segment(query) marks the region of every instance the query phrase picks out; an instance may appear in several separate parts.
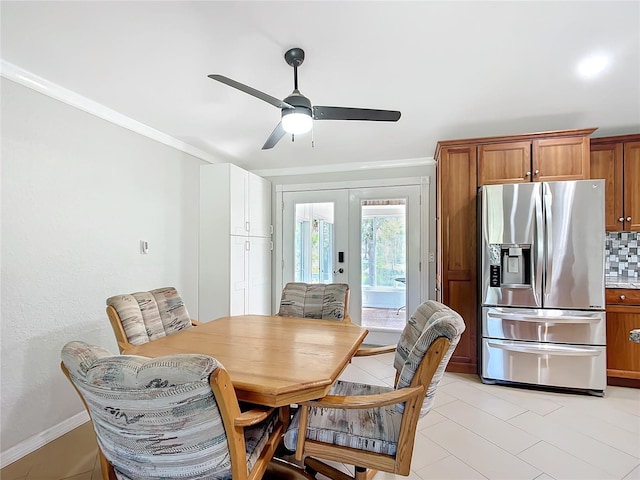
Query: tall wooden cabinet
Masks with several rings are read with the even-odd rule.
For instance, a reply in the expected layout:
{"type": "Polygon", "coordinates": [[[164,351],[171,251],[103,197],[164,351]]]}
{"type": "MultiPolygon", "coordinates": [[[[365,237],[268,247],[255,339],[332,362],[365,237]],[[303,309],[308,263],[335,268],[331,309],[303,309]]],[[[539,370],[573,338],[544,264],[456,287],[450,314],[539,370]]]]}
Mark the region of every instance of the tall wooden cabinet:
{"type": "Polygon", "coordinates": [[[607,231],[640,231],[640,134],[595,138],[591,140],[591,149],[590,160],[591,178],[601,178],[606,180],[606,218],[605,223],[607,231]]]}
{"type": "Polygon", "coordinates": [[[204,321],[230,315],[257,314],[271,315],[271,253],[273,248],[271,218],[271,183],[232,164],[202,165],[200,175],[199,293],[199,318],[204,321]]]}
{"type": "Polygon", "coordinates": [[[486,184],[514,183],[536,181],[589,179],[589,136],[596,129],[582,129],[509,136],[442,141],[438,142],[434,157],[437,163],[437,261],[436,284],[437,299],[460,313],[464,319],[467,327],[449,363],[448,370],[463,373],[476,373],[478,369],[478,309],[477,221],[476,202],[478,186],[486,184]]]}

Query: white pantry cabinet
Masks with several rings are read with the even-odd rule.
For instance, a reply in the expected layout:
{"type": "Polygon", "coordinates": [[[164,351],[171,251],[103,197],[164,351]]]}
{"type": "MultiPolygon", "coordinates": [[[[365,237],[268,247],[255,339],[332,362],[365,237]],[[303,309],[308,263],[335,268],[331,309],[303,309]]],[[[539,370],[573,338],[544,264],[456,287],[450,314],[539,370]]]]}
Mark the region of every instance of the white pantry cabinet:
{"type": "Polygon", "coordinates": [[[272,248],[271,231],[271,182],[231,164],[202,165],[200,175],[200,224],[199,247],[199,303],[198,318],[204,321],[230,315],[255,314],[271,314],[271,260],[272,248]]]}

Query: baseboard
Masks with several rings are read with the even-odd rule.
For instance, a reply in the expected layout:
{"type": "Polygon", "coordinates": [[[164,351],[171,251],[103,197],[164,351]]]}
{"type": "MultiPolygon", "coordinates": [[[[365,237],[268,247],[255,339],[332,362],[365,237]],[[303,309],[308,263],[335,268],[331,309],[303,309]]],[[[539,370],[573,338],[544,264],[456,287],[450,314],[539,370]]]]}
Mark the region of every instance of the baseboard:
{"type": "Polygon", "coordinates": [[[18,460],[40,448],[50,442],[69,432],[90,420],[88,413],[83,411],[66,420],[42,432],[27,439],[13,447],[5,451],[0,452],[0,469],[18,460]]]}

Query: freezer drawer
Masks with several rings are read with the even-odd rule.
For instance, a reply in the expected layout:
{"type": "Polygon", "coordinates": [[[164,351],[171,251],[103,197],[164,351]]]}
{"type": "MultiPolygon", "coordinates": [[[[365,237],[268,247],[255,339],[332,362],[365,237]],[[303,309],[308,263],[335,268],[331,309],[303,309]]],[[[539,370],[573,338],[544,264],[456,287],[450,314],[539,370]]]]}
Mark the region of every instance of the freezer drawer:
{"type": "Polygon", "coordinates": [[[485,379],[500,380],[528,384],[591,390],[604,391],[606,386],[606,350],[604,346],[563,345],[504,340],[482,339],[482,375],[485,379]]]}
{"type": "Polygon", "coordinates": [[[606,345],[606,330],[605,311],[576,311],[548,309],[530,309],[495,307],[483,307],[482,312],[482,336],[491,338],[574,344],[601,345],[606,345]]]}

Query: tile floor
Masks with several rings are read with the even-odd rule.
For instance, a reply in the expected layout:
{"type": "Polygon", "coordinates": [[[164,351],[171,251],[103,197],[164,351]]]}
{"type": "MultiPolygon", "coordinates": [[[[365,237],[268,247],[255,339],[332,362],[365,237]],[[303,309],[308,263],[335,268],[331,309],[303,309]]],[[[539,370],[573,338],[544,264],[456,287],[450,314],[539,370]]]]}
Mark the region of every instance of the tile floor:
{"type": "MultiPolygon", "coordinates": [[[[611,479],[640,480],[640,390],[609,386],[605,398],[535,391],[482,384],[475,375],[468,375],[447,373],[436,394],[435,408],[419,423],[410,477],[404,477],[381,473],[376,476],[377,480],[409,478],[414,480],[443,479],[531,479],[542,480],[578,479],[582,480],[611,479]]],[[[85,424],[35,452],[1,470],[1,480],[95,480],[101,478],[96,456],[96,444],[90,424],[85,424]]],[[[342,375],[343,379],[388,385],[393,379],[392,354],[355,358],[342,375]]]]}

